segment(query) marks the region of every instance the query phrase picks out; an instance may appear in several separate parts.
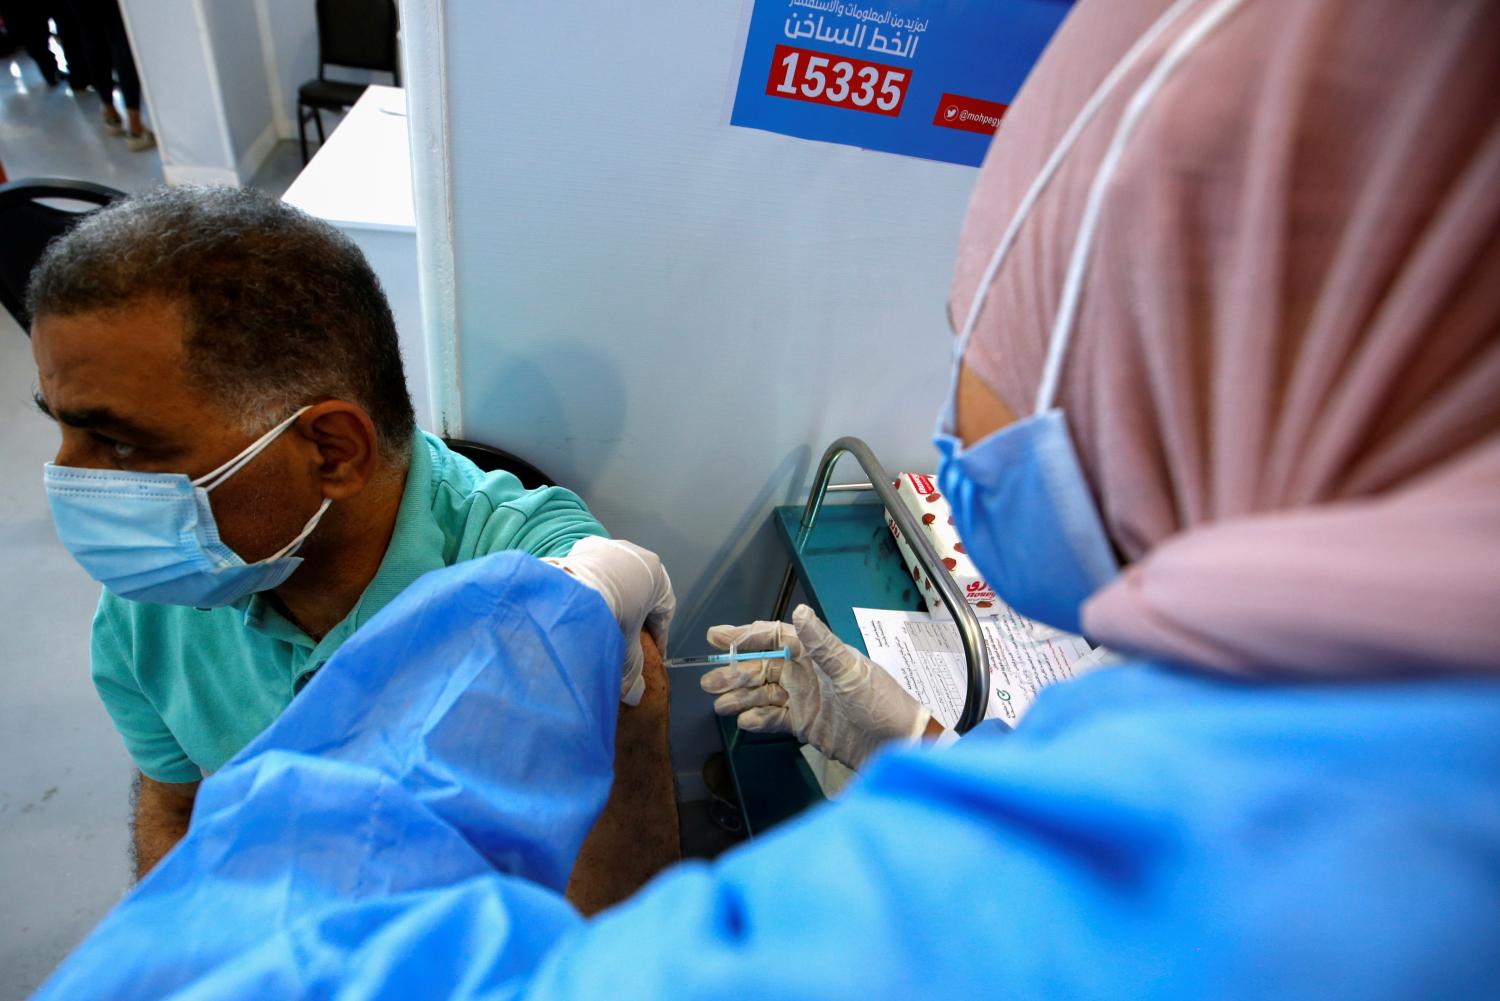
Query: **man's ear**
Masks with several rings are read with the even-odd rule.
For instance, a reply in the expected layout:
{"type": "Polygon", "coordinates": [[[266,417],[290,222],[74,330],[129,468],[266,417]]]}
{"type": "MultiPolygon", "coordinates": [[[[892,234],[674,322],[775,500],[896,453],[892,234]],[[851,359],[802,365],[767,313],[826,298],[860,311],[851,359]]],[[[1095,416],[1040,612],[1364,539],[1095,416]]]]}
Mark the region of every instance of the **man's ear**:
{"type": "Polygon", "coordinates": [[[325,497],[335,500],[347,499],[361,492],[377,472],[380,458],[378,436],[372,420],[362,407],[344,400],[327,400],[311,406],[294,424],[295,431],[315,449],[315,458],[325,497]]]}

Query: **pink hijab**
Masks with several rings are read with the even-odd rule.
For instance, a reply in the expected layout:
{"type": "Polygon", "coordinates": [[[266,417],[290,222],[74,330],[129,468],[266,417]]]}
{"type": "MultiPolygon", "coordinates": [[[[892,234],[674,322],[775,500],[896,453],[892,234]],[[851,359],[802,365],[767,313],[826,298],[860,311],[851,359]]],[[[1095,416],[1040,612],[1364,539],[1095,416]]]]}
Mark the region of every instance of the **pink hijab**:
{"type": "MultiPolygon", "coordinates": [[[[1109,189],[1059,394],[1109,533],[1128,567],[1083,606],[1085,631],[1109,647],[1250,675],[1362,676],[1500,668],[1500,2],[1463,0],[1247,0],[1177,71],[1145,115],[1109,189]]],[[[965,225],[951,299],[952,315],[965,316],[997,240],[1033,177],[1094,88],[1165,8],[1168,0],[1083,0],[1063,26],[1012,107],[984,165],[965,225]]],[[[1041,198],[989,292],[964,363],[1018,413],[1029,414],[1086,193],[1125,104],[1162,52],[1206,4],[1200,1],[1121,82],[1041,198]]]]}

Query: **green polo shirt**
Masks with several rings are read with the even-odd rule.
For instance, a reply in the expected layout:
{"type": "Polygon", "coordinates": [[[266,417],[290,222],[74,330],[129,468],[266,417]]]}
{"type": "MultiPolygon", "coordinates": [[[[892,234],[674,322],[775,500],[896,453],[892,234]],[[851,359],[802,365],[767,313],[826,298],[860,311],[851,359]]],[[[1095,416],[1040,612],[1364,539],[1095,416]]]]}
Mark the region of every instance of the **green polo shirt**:
{"type": "Polygon", "coordinates": [[[557,487],[526,491],[509,472],[484,473],[432,435],[414,433],[412,455],[391,541],[377,572],[348,616],[316,643],[259,595],[213,610],[135,602],[104,592],[93,622],[92,675],[99,694],[141,772],[161,782],[189,782],[217,770],[284,711],[305,680],[328,660],[345,640],[416,579],[428,571],[502,550],[520,550],[539,557],[565,555],[578,539],[606,533],[575,493],[557,487]]]}

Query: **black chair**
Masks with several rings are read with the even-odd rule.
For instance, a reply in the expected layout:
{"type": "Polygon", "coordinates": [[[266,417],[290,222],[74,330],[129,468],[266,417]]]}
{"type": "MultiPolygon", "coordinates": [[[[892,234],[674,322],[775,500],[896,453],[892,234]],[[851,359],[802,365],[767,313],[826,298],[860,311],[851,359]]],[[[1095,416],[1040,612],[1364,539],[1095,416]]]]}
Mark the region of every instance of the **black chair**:
{"type": "Polygon", "coordinates": [[[64,232],[83,215],[125,196],[124,192],[91,182],[53,178],[20,179],[0,186],[0,274],[0,302],[28,335],[31,319],[25,308],[25,291],[31,273],[50,241],[64,232]],[[67,208],[43,203],[53,201],[83,203],[84,208],[67,208]]]}
{"type": "Polygon", "coordinates": [[[447,438],[443,441],[453,451],[475,463],[484,472],[499,470],[508,471],[516,476],[527,490],[558,485],[550,477],[538,468],[517,456],[497,448],[468,440],[447,438]]]}
{"type": "Polygon", "coordinates": [[[321,110],[341,111],[350,107],[358,100],[368,85],[327,79],[329,65],[391,73],[395,84],[400,85],[397,46],[398,19],[394,0],[317,0],[316,12],[319,46],[319,77],[303,84],[298,91],[299,134],[303,163],[309,162],[306,123],[315,122],[320,148],[326,139],[321,118],[321,110]]]}

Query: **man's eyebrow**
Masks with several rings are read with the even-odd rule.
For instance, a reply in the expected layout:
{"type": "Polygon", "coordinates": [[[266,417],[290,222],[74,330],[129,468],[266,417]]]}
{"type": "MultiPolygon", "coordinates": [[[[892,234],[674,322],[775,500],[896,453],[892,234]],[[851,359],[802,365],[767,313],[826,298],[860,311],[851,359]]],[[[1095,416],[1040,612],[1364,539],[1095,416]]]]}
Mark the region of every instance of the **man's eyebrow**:
{"type": "Polygon", "coordinates": [[[77,410],[62,409],[55,411],[38,391],[33,398],[39,410],[45,415],[67,426],[85,430],[104,430],[123,433],[135,440],[154,440],[159,437],[157,433],[142,427],[106,408],[89,408],[77,410]]]}

